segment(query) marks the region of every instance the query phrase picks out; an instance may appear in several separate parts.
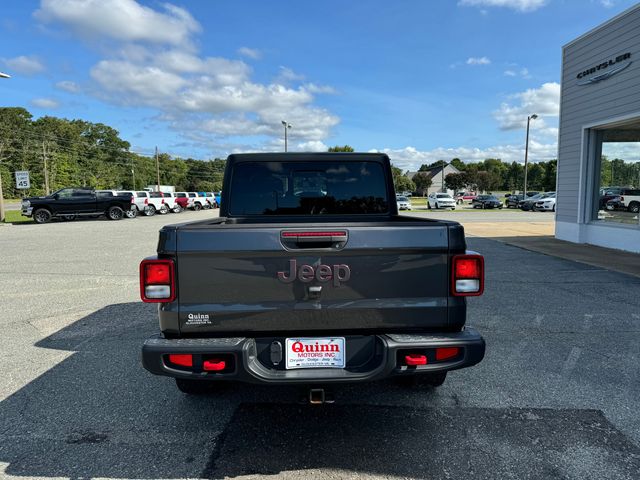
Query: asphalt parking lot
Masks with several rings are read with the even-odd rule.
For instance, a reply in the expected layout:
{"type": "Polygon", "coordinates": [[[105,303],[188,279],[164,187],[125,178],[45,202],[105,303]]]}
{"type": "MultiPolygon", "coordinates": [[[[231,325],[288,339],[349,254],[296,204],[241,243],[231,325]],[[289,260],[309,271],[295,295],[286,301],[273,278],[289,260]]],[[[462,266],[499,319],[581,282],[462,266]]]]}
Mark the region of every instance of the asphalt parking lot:
{"type": "MultiPolygon", "coordinates": [[[[468,246],[486,255],[487,285],[485,296],[469,301],[469,323],[481,330],[487,341],[487,355],[479,366],[451,373],[443,387],[411,390],[389,381],[338,389],[336,404],[322,407],[298,406],[296,389],[235,386],[208,397],[190,398],[179,393],[170,379],[150,376],[140,365],[139,348],[144,339],[158,330],[155,307],[138,301],[138,261],[154,252],[158,229],[165,223],[203,219],[216,213],[205,211],[110,222],[102,220],[0,226],[0,375],[0,474],[5,478],[259,478],[269,474],[287,478],[577,478],[638,479],[640,459],[640,278],[523,250],[485,238],[471,237],[468,246]]],[[[552,219],[551,213],[476,212],[437,212],[462,222],[493,221],[524,215],[552,219]]]]}

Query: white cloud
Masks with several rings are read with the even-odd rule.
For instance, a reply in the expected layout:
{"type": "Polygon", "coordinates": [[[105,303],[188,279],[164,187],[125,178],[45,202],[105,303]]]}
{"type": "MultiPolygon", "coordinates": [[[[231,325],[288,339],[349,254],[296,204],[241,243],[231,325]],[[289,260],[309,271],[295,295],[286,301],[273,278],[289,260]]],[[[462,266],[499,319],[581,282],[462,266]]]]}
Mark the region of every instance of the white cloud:
{"type": "MultiPolygon", "coordinates": [[[[504,75],[506,76],[513,77],[520,76],[523,78],[528,79],[532,78],[528,69],[524,67],[516,71],[514,68],[510,68],[504,71],[504,75]]],[[[511,63],[512,67],[517,66],[513,64],[512,64],[511,63]]]]}
{"type": "Polygon", "coordinates": [[[257,60],[261,58],[262,54],[260,50],[247,47],[242,47],[237,50],[238,54],[245,57],[255,60],[257,60]]]}
{"type": "Polygon", "coordinates": [[[327,145],[321,141],[308,141],[310,142],[305,142],[297,144],[297,151],[318,152],[325,152],[329,149],[327,145]]]}
{"type": "Polygon", "coordinates": [[[493,112],[494,118],[499,122],[501,130],[514,130],[526,128],[527,117],[532,114],[537,114],[539,118],[531,122],[531,128],[539,130],[543,134],[550,136],[557,136],[557,128],[549,126],[545,120],[545,118],[557,124],[557,120],[559,113],[560,89],[560,84],[553,82],[549,82],[536,89],[529,89],[523,92],[512,95],[509,97],[512,103],[506,102],[502,103],[499,108],[493,112]]]}
{"type": "Polygon", "coordinates": [[[471,57],[467,59],[466,64],[469,65],[489,65],[491,62],[491,60],[485,56],[481,57],[471,57]]]}
{"type": "Polygon", "coordinates": [[[47,98],[36,98],[31,100],[31,104],[37,108],[48,109],[55,109],[60,106],[59,102],[53,99],[47,98]]]}
{"type": "Polygon", "coordinates": [[[77,93],[81,90],[78,84],[72,81],[68,80],[63,80],[65,81],[56,82],[55,87],[61,90],[71,93],[77,93]]]}
{"type": "Polygon", "coordinates": [[[25,56],[20,56],[8,59],[1,59],[7,68],[16,73],[24,75],[34,75],[45,71],[45,66],[37,56],[25,56]]]}
{"type": "MultiPolygon", "coordinates": [[[[453,158],[459,158],[467,163],[482,161],[488,158],[499,158],[506,162],[524,162],[524,140],[522,145],[500,145],[483,148],[457,147],[449,148],[441,147],[430,150],[422,151],[410,146],[400,149],[392,149],[386,148],[379,150],[370,150],[370,152],[379,152],[386,153],[390,158],[393,164],[404,170],[416,171],[422,164],[434,162],[438,160],[449,160],[453,158]]],[[[534,162],[551,160],[557,157],[557,143],[540,143],[534,139],[530,139],[529,150],[529,160],[534,162]]]]}
{"type": "Polygon", "coordinates": [[[139,4],[134,0],[41,0],[40,8],[33,15],[43,23],[60,23],[84,37],[106,37],[120,41],[133,42],[137,41],[161,44],[182,45],[188,43],[190,35],[200,30],[200,24],[184,9],[168,3],[161,4],[165,12],[160,12],[139,4]]]}
{"type": "Polygon", "coordinates": [[[458,5],[467,6],[492,7],[503,7],[512,9],[521,12],[529,12],[534,11],[546,5],[547,0],[460,0],[458,5]]]}
{"type": "MultiPolygon", "coordinates": [[[[314,104],[315,95],[336,93],[332,87],[310,82],[298,85],[305,77],[286,67],[280,67],[278,77],[270,83],[261,83],[252,79],[252,68],[242,60],[203,56],[198,51],[193,37],[201,28],[187,11],[169,4],[163,4],[161,12],[142,5],[133,0],[42,0],[41,8],[34,14],[40,21],[63,25],[81,38],[93,40],[104,38],[113,40],[107,54],[90,69],[93,84],[82,90],[112,104],[146,107],[157,111],[156,119],[166,123],[187,139],[202,145],[240,145],[236,137],[253,137],[252,149],[270,148],[280,143],[281,120],[285,119],[294,125],[291,134],[294,141],[311,148],[328,137],[332,128],[339,123],[339,118],[314,104]]],[[[261,52],[242,46],[237,53],[250,58],[257,58],[261,52]]],[[[58,88],[69,91],[76,87],[60,81],[58,88]]]]}
{"type": "Polygon", "coordinates": [[[305,79],[305,76],[297,73],[288,67],[280,66],[279,69],[279,73],[276,79],[276,81],[283,83],[295,82],[300,81],[305,79]]]}
{"type": "Polygon", "coordinates": [[[600,2],[603,7],[608,8],[612,8],[614,5],[615,7],[615,2],[612,0],[601,0],[600,2]]]}

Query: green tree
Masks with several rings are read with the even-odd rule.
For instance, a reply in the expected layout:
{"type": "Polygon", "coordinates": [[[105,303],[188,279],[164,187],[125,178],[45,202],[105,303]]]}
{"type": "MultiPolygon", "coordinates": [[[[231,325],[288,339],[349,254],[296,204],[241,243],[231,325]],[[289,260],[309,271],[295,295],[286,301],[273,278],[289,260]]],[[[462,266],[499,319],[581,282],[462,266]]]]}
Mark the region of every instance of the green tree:
{"type": "Polygon", "coordinates": [[[345,152],[349,153],[354,151],[353,147],[352,147],[348,145],[343,145],[345,146],[338,146],[330,147],[327,152],[345,152]]]}
{"type": "Polygon", "coordinates": [[[420,195],[424,195],[428,190],[428,189],[432,184],[432,180],[430,176],[426,173],[422,172],[419,172],[413,176],[412,180],[415,185],[415,189],[420,195]]]}
{"type": "Polygon", "coordinates": [[[459,173],[450,173],[445,176],[445,186],[449,189],[456,191],[460,190],[466,187],[468,183],[468,176],[464,171],[459,173]]]}

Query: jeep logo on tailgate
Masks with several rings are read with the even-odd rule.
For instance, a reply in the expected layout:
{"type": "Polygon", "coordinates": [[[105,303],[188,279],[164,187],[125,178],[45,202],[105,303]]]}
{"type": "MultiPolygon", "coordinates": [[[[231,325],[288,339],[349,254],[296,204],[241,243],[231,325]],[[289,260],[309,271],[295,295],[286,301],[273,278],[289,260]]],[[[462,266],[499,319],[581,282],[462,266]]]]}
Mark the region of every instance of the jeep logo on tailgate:
{"type": "Polygon", "coordinates": [[[315,279],[320,282],[324,283],[332,281],[334,286],[339,287],[341,283],[349,280],[351,274],[350,267],[345,264],[340,264],[331,266],[322,264],[316,267],[306,264],[302,264],[298,269],[297,262],[294,258],[289,261],[289,272],[281,271],[277,272],[278,279],[284,283],[292,283],[297,279],[305,283],[309,283],[315,279]]]}

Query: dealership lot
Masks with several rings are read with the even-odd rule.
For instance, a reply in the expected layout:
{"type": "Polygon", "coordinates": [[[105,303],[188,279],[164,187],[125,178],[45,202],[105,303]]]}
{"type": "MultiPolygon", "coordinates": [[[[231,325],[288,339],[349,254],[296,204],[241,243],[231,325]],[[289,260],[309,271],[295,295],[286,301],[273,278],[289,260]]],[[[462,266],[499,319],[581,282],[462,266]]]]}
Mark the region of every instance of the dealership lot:
{"type": "MultiPolygon", "coordinates": [[[[156,250],[157,231],[163,224],[207,218],[217,213],[210,211],[118,221],[90,220],[0,227],[0,312],[1,338],[0,471],[7,477],[176,478],[277,475],[289,478],[393,477],[512,478],[636,478],[640,467],[640,279],[527,251],[484,238],[469,238],[469,246],[487,256],[487,290],[483,297],[470,300],[469,323],[481,330],[487,341],[487,357],[478,366],[451,374],[441,389],[410,390],[396,385],[344,387],[336,392],[338,404],[315,408],[297,405],[297,390],[233,386],[211,397],[187,398],[179,393],[170,379],[152,378],[139,364],[139,349],[143,339],[157,331],[155,307],[138,302],[138,261],[156,250]]],[[[536,222],[553,225],[553,214],[498,211],[410,213],[460,220],[470,232],[480,223],[508,229],[507,222],[536,222]]]]}

